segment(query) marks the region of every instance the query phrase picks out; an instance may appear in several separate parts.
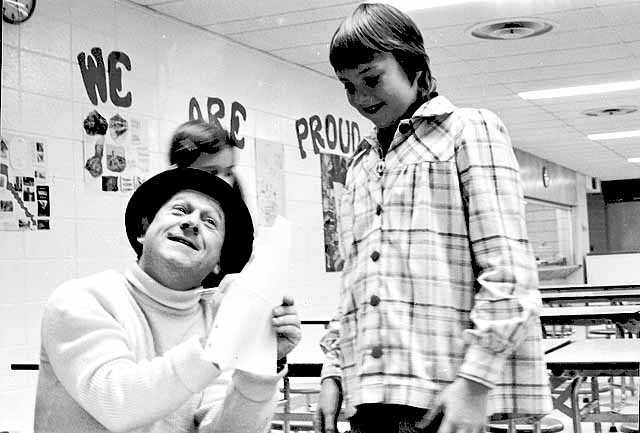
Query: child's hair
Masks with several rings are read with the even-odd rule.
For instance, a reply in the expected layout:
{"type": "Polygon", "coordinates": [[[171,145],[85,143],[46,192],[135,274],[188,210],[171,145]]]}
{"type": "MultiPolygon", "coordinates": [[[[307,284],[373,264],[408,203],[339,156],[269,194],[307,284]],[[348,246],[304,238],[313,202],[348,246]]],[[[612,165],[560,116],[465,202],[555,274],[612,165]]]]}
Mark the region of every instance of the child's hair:
{"type": "Polygon", "coordinates": [[[226,147],[233,146],[233,141],[230,135],[224,128],[217,124],[212,124],[199,120],[190,120],[180,125],[175,131],[171,140],[169,154],[169,160],[170,164],[180,167],[188,167],[203,153],[215,154],[226,147]]]}
{"type": "Polygon", "coordinates": [[[436,93],[436,80],[431,74],[429,63],[429,58],[424,48],[423,38],[419,29],[411,18],[399,10],[387,4],[375,3],[362,3],[342,22],[332,37],[330,48],[330,62],[335,71],[357,68],[361,64],[371,62],[376,55],[383,53],[391,53],[398,62],[409,79],[412,80],[423,71],[418,81],[418,86],[427,96],[436,93]]]}

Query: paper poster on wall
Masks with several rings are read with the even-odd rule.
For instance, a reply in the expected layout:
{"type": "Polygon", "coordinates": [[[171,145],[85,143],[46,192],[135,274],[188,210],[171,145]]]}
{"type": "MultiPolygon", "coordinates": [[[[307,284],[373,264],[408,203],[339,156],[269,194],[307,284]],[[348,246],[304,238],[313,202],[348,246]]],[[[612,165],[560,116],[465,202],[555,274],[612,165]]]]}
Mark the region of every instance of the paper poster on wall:
{"type": "Polygon", "coordinates": [[[33,137],[5,134],[1,137],[0,146],[0,230],[6,231],[23,230],[35,230],[50,229],[50,191],[47,183],[47,151],[45,141],[33,137]]]}
{"type": "Polygon", "coordinates": [[[321,174],[321,183],[324,229],[325,253],[325,268],[327,272],[331,272],[342,271],[345,262],[340,253],[337,223],[337,209],[339,205],[342,191],[345,183],[347,168],[347,158],[338,155],[330,154],[320,154],[321,174]]]}
{"type": "Polygon", "coordinates": [[[96,191],[111,192],[130,192],[141,184],[149,170],[150,153],[148,140],[145,134],[146,129],[142,120],[121,112],[95,109],[88,113],[83,121],[84,178],[86,184],[91,185],[96,191]]]}
{"type": "Polygon", "coordinates": [[[256,150],[255,154],[256,162],[256,184],[259,225],[266,226],[271,226],[278,214],[285,215],[284,196],[285,198],[284,181],[284,150],[282,144],[263,140],[256,140],[256,150]]]}

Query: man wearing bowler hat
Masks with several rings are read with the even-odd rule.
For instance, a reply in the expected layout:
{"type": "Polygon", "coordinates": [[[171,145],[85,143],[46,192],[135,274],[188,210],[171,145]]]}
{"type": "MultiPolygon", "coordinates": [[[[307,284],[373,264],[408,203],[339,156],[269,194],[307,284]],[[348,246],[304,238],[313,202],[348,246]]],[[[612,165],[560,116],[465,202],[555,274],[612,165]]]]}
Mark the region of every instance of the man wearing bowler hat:
{"type": "MultiPolygon", "coordinates": [[[[203,171],[192,169],[176,169],[163,172],[144,182],[133,194],[126,209],[125,220],[127,236],[139,259],[125,272],[108,271],[64,283],[54,291],[45,308],[42,321],[42,345],[35,414],[35,432],[249,432],[266,432],[270,427],[277,385],[284,372],[271,376],[261,376],[237,370],[233,373],[221,372],[217,365],[203,359],[203,351],[221,296],[201,287],[204,280],[216,286],[226,274],[240,272],[252,254],[253,226],[250,215],[242,199],[222,180],[203,171]]],[[[278,359],[283,358],[300,341],[300,323],[292,300],[285,295],[282,305],[273,310],[272,323],[278,337],[278,359]]],[[[225,347],[213,347],[224,352],[225,347]]]]}

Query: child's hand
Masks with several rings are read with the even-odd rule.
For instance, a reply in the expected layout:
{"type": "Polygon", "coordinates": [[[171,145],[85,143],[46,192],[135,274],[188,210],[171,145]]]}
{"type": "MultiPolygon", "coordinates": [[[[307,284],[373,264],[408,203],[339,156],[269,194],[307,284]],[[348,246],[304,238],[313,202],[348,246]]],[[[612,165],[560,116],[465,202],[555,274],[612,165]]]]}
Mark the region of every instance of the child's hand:
{"type": "Polygon", "coordinates": [[[272,324],[275,330],[277,337],[277,360],[284,357],[301,341],[301,336],[300,321],[292,298],[285,294],[281,305],[273,309],[272,324]]]}
{"type": "Polygon", "coordinates": [[[458,376],[449,386],[445,387],[437,399],[434,407],[416,424],[417,428],[432,431],[438,427],[437,433],[481,433],[485,430],[488,396],[489,388],[482,384],[458,376]],[[426,429],[437,416],[441,418],[439,427],[434,425],[432,429],[426,429]]]}

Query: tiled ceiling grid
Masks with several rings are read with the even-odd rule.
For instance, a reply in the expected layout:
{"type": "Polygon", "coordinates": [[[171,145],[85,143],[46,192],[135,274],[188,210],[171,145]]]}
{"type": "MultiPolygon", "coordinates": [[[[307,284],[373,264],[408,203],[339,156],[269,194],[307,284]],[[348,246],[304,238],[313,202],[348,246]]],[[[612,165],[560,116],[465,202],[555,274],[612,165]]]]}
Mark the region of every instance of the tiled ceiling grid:
{"type": "MultiPolygon", "coordinates": [[[[628,162],[627,158],[640,156],[640,138],[600,141],[587,139],[588,134],[640,129],[640,90],[544,100],[522,100],[517,92],[618,81],[640,80],[640,1],[620,0],[473,0],[461,4],[409,11],[421,28],[439,90],[458,105],[490,108],[500,115],[510,131],[515,147],[601,180],[640,178],[640,165],[628,162]],[[472,37],[469,30],[481,23],[521,19],[543,20],[553,25],[553,30],[540,36],[516,40],[485,40],[472,37]],[[584,114],[585,110],[610,108],[634,105],[639,111],[621,116],[591,117],[584,114]]],[[[194,25],[332,78],[334,73],[328,62],[328,43],[339,22],[360,2],[344,0],[158,0],[132,0],[160,13],[194,25]]]]}

